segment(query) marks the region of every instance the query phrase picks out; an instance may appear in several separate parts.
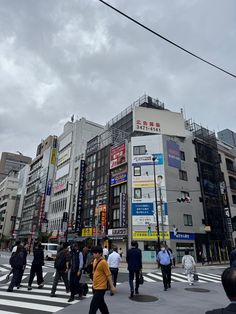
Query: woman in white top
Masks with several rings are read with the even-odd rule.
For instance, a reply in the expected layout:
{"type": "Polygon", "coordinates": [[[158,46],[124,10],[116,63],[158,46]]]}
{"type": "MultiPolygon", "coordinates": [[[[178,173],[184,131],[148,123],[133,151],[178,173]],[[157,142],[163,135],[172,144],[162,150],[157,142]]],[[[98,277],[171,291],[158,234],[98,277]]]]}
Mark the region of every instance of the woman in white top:
{"type": "Polygon", "coordinates": [[[193,285],[193,275],[196,269],[196,264],[194,259],[190,254],[189,256],[189,251],[185,251],[185,254],[182,259],[182,266],[184,269],[187,276],[188,281],[189,285],[193,285]]]}

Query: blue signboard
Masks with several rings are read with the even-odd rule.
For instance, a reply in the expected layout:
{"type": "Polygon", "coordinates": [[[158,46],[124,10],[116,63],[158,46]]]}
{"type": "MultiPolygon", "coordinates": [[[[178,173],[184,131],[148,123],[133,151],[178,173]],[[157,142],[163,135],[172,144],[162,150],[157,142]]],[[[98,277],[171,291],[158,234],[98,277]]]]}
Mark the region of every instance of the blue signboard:
{"type": "Polygon", "coordinates": [[[126,172],[124,173],[117,174],[111,177],[110,185],[113,186],[119,184],[120,184],[127,181],[127,174],[126,172]]]}
{"type": "Polygon", "coordinates": [[[135,216],[152,216],[154,214],[154,210],[153,203],[132,203],[132,215],[135,216]]]}
{"type": "Polygon", "coordinates": [[[180,232],[175,235],[174,236],[174,232],[170,232],[170,238],[173,240],[195,240],[195,234],[193,233],[184,233],[180,232]]]}
{"type": "Polygon", "coordinates": [[[167,141],[167,146],[168,164],[171,168],[172,167],[179,169],[181,168],[180,148],[178,144],[173,141],[169,141],[171,140],[167,141]]]}

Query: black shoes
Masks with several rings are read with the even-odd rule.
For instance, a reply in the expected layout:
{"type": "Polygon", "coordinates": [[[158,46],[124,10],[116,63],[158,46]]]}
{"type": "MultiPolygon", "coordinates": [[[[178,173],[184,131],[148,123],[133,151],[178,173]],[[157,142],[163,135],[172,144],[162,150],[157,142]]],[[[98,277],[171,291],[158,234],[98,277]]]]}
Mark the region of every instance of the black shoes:
{"type": "Polygon", "coordinates": [[[139,291],[137,290],[135,290],[135,294],[138,295],[139,293],[139,291]]]}
{"type": "Polygon", "coordinates": [[[7,291],[8,292],[13,292],[13,289],[8,288],[7,291]]]}
{"type": "Polygon", "coordinates": [[[133,298],[134,296],[134,291],[131,291],[130,298],[133,298]]]}
{"type": "Polygon", "coordinates": [[[167,291],[168,290],[166,286],[164,289],[164,291],[167,291]]]}
{"type": "Polygon", "coordinates": [[[51,293],[50,296],[51,297],[56,297],[55,293],[51,293]]]}
{"type": "Polygon", "coordinates": [[[69,302],[70,302],[74,301],[74,297],[72,296],[71,296],[68,301],[69,302]]]}
{"type": "Polygon", "coordinates": [[[28,290],[32,290],[32,287],[30,286],[28,286],[28,290]]]}
{"type": "Polygon", "coordinates": [[[169,288],[171,288],[171,284],[169,282],[168,287],[169,288]]]}

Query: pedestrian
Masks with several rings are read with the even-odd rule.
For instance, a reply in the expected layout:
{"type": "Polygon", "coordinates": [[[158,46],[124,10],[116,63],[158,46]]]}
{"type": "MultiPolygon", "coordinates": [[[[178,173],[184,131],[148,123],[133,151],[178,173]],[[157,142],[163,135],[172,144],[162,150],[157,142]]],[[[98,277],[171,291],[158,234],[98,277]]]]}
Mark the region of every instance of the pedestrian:
{"type": "Polygon", "coordinates": [[[55,294],[57,287],[58,281],[62,278],[65,285],[66,291],[68,294],[70,291],[68,277],[69,266],[70,260],[70,251],[69,253],[68,248],[69,244],[66,242],[64,242],[61,249],[57,254],[54,265],[56,272],[53,283],[50,296],[53,297],[57,296],[55,294]]]}
{"type": "Polygon", "coordinates": [[[75,301],[74,300],[74,298],[76,294],[79,294],[79,287],[80,279],[82,274],[83,264],[83,255],[81,251],[80,252],[78,243],[75,243],[71,245],[71,259],[70,278],[70,289],[71,295],[68,301],[69,302],[75,301]]]}
{"type": "Polygon", "coordinates": [[[103,256],[105,259],[106,261],[108,258],[108,256],[109,252],[106,245],[105,246],[103,249],[103,256]]]}
{"type": "Polygon", "coordinates": [[[205,263],[205,256],[203,252],[201,250],[199,253],[200,259],[201,264],[202,262],[202,267],[205,263]]]}
{"type": "MultiPolygon", "coordinates": [[[[15,244],[12,248],[11,253],[12,251],[12,254],[16,252],[18,246],[21,245],[21,241],[19,240],[18,239],[15,243],[15,244]]],[[[10,275],[13,274],[13,268],[11,268],[11,269],[7,276],[6,277],[6,282],[8,282],[10,278],[10,275]]]]}
{"type": "Polygon", "coordinates": [[[22,248],[23,253],[24,261],[23,267],[22,267],[18,277],[18,279],[16,283],[17,288],[18,290],[21,286],[21,283],[24,272],[26,267],[27,261],[28,248],[29,246],[27,242],[25,242],[23,247],[22,248]]]}
{"type": "Polygon", "coordinates": [[[104,299],[104,296],[107,289],[108,283],[110,288],[110,289],[113,294],[117,291],[113,284],[110,270],[109,269],[107,261],[102,257],[103,251],[102,247],[98,246],[96,246],[92,248],[93,255],[94,257],[93,268],[93,297],[91,301],[90,306],[89,314],[93,314],[97,313],[98,308],[102,314],[109,314],[109,311],[104,299]]]}
{"type": "Polygon", "coordinates": [[[194,281],[193,275],[196,270],[196,264],[194,258],[190,255],[188,249],[187,251],[186,249],[185,254],[182,258],[182,266],[184,269],[185,273],[187,276],[187,278],[189,285],[193,285],[193,281],[194,281]]]}
{"type": "Polygon", "coordinates": [[[230,253],[230,266],[232,267],[236,267],[236,248],[234,248],[230,253]]]}
{"type": "Polygon", "coordinates": [[[11,281],[7,290],[9,292],[13,292],[14,287],[18,285],[19,279],[21,276],[22,270],[24,263],[24,259],[23,248],[20,244],[17,248],[16,252],[13,252],[10,258],[9,262],[12,268],[13,274],[11,281]]]}
{"type": "Polygon", "coordinates": [[[42,247],[41,242],[35,242],[33,250],[33,259],[31,267],[29,280],[28,285],[28,290],[32,290],[32,285],[35,274],[37,277],[37,281],[38,287],[39,289],[43,288],[44,284],[43,276],[42,267],[44,264],[44,252],[42,247]]]}
{"type": "Polygon", "coordinates": [[[123,255],[123,253],[122,248],[119,248],[118,254],[119,252],[121,259],[123,255]]]}
{"type": "Polygon", "coordinates": [[[90,246],[88,249],[88,251],[86,261],[86,268],[85,266],[86,271],[89,276],[90,279],[92,279],[93,269],[93,265],[94,257],[90,246]]]}
{"type": "Polygon", "coordinates": [[[223,287],[227,296],[231,302],[226,308],[221,308],[208,311],[204,314],[219,314],[236,313],[236,304],[235,299],[236,301],[236,268],[234,267],[230,267],[225,269],[221,276],[221,279],[223,287]]]}
{"type": "Polygon", "coordinates": [[[88,253],[88,249],[89,250],[87,245],[85,245],[82,250],[83,258],[83,272],[85,275],[86,271],[86,262],[88,253]]]}
{"type": "MultiPolygon", "coordinates": [[[[119,269],[119,264],[121,260],[120,254],[117,253],[117,247],[113,247],[113,251],[108,257],[108,263],[110,271],[111,271],[113,282],[114,287],[116,287],[117,280],[119,269]]],[[[111,290],[110,295],[113,295],[112,291],[111,290]]]]}
{"type": "Polygon", "coordinates": [[[167,291],[168,288],[171,288],[171,270],[173,257],[171,253],[165,245],[163,245],[157,255],[156,260],[157,258],[158,268],[161,268],[163,280],[164,287],[164,291],[167,291]]]}
{"type": "Polygon", "coordinates": [[[134,276],[136,280],[135,283],[135,294],[139,294],[139,275],[142,268],[142,255],[141,251],[138,247],[138,245],[137,241],[132,240],[131,244],[131,248],[127,251],[126,259],[127,265],[128,263],[129,278],[130,294],[130,298],[133,298],[134,294],[134,282],[133,284],[134,276]]]}

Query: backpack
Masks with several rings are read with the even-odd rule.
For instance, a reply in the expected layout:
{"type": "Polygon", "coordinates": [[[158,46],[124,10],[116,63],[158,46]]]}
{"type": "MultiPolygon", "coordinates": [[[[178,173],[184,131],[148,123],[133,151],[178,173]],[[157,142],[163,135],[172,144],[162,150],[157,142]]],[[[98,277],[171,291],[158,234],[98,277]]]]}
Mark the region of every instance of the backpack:
{"type": "Polygon", "coordinates": [[[24,264],[24,257],[22,252],[19,253],[13,252],[9,260],[9,264],[10,264],[12,268],[22,268],[24,264]]]}
{"type": "Polygon", "coordinates": [[[56,270],[60,271],[64,271],[66,264],[66,254],[64,252],[60,252],[57,256],[55,260],[54,266],[56,269],[56,270]]]}

